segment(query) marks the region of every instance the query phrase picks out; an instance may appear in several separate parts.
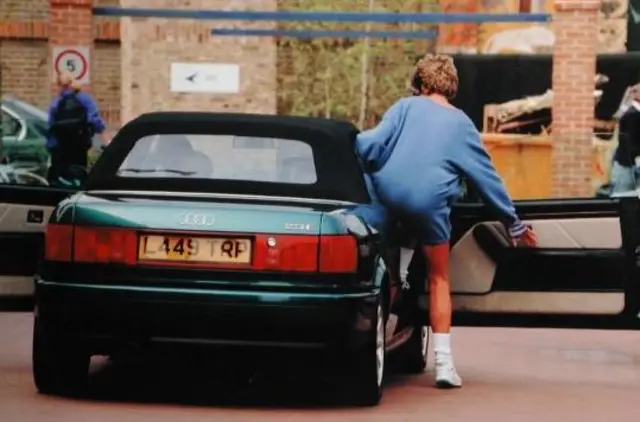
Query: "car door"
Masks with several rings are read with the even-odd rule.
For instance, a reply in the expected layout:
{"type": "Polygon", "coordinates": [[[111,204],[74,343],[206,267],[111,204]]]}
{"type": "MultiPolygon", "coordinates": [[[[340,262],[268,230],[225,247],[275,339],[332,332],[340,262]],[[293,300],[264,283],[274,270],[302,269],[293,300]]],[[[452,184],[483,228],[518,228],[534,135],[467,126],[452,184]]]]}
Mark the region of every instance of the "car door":
{"type": "Polygon", "coordinates": [[[49,217],[56,204],[73,193],[71,189],[54,188],[47,186],[35,186],[0,184],[0,300],[19,297],[28,297],[32,295],[34,284],[33,279],[38,262],[43,252],[44,230],[49,217]]]}
{"type": "MultiPolygon", "coordinates": [[[[451,217],[453,232],[450,260],[450,277],[455,324],[474,326],[512,326],[586,328],[627,328],[638,327],[638,265],[636,261],[640,247],[640,200],[636,197],[595,199],[554,199],[516,202],[517,211],[526,224],[532,226],[537,235],[539,244],[536,248],[517,247],[511,244],[502,225],[486,207],[479,203],[460,203],[455,205],[451,217]]],[[[423,258],[419,255],[412,264],[411,282],[421,282],[416,268],[424,268],[423,258]]],[[[422,306],[427,307],[426,302],[423,297],[422,306]]]]}
{"type": "Polygon", "coordinates": [[[28,140],[29,130],[28,123],[4,104],[0,108],[2,145],[0,146],[2,159],[0,166],[0,300],[10,298],[31,296],[33,289],[33,279],[38,261],[43,251],[43,241],[45,224],[54,206],[65,197],[71,194],[73,190],[48,187],[45,175],[39,166],[29,166],[19,160],[14,160],[28,140]]]}

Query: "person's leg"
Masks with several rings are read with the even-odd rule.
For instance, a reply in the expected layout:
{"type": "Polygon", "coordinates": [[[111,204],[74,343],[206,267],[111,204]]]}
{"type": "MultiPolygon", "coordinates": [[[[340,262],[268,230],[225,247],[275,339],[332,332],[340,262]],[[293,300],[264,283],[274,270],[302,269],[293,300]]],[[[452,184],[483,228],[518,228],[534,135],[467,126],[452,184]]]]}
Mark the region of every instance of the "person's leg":
{"type": "Polygon", "coordinates": [[[409,269],[413,256],[414,252],[414,248],[404,247],[400,247],[400,253],[399,274],[400,280],[403,284],[408,282],[408,277],[409,269]]]}
{"type": "Polygon", "coordinates": [[[451,343],[452,303],[451,298],[451,291],[449,279],[449,242],[433,245],[424,245],[423,250],[427,268],[427,279],[429,290],[429,316],[431,328],[433,334],[435,361],[435,381],[437,386],[443,388],[459,387],[463,384],[455,368],[453,361],[451,343]]]}
{"type": "Polygon", "coordinates": [[[449,243],[434,245],[423,245],[423,252],[426,258],[427,272],[427,280],[429,288],[429,302],[430,300],[429,312],[430,324],[433,332],[440,334],[449,334],[451,329],[452,311],[451,297],[448,273],[449,269],[449,243]]]}
{"type": "Polygon", "coordinates": [[[452,308],[451,291],[449,272],[449,265],[451,226],[449,218],[450,208],[445,204],[437,204],[428,209],[424,210],[421,217],[421,240],[429,294],[429,318],[433,339],[435,358],[435,385],[442,388],[460,387],[463,383],[456,371],[453,360],[451,341],[452,308]]]}
{"type": "Polygon", "coordinates": [[[399,263],[398,273],[400,282],[403,284],[407,283],[409,267],[413,257],[414,250],[416,246],[416,226],[406,225],[411,221],[404,218],[400,226],[398,231],[399,257],[398,265],[399,263]]]}

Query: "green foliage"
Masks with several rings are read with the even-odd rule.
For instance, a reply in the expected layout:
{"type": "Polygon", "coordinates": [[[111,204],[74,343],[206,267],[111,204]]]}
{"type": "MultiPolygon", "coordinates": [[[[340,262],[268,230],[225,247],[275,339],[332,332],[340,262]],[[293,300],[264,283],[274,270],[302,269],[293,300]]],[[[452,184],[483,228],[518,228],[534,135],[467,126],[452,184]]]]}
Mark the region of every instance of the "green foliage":
{"type": "MultiPolygon", "coordinates": [[[[376,123],[388,106],[400,97],[406,95],[408,83],[416,57],[432,50],[432,40],[370,39],[368,48],[364,39],[348,39],[326,38],[308,39],[284,38],[278,41],[278,113],[346,119],[357,124],[360,118],[364,83],[368,86],[364,107],[365,127],[376,123]],[[364,73],[362,65],[363,55],[368,58],[368,69],[364,73]]],[[[292,22],[279,25],[284,29],[361,30],[368,28],[375,30],[425,31],[433,28],[429,25],[412,23],[402,24],[363,24],[308,22],[292,22]]],[[[368,1],[338,0],[279,0],[279,10],[304,11],[346,11],[355,12],[368,10],[368,1]]],[[[373,0],[373,12],[427,12],[437,10],[437,0],[373,0]]]]}

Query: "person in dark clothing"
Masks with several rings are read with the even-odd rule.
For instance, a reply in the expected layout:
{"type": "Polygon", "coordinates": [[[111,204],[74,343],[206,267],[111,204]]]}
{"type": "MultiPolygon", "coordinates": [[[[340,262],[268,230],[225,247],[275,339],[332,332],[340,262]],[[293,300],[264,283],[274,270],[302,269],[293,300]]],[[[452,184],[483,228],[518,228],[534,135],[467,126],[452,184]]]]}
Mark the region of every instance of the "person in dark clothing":
{"type": "Polygon", "coordinates": [[[91,147],[94,134],[100,134],[105,145],[109,142],[104,134],[105,124],[100,116],[99,110],[94,100],[89,94],[82,92],[71,74],[62,71],[57,78],[60,91],[50,105],[48,122],[49,126],[49,132],[46,145],[51,157],[51,162],[47,178],[50,184],[59,184],[61,180],[66,180],[75,178],[74,166],[86,169],[88,151],[91,147]]]}
{"type": "Polygon", "coordinates": [[[619,118],[618,125],[618,146],[614,155],[614,160],[611,171],[612,189],[613,193],[627,192],[637,189],[640,175],[640,84],[630,88],[627,94],[628,100],[624,100],[617,114],[619,118]]]}

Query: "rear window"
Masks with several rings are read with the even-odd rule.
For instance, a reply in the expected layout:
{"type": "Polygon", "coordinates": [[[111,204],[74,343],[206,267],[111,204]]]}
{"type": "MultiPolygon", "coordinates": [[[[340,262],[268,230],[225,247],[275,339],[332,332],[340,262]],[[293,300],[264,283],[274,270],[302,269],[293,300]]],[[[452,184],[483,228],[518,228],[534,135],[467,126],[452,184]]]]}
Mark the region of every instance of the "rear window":
{"type": "Polygon", "coordinates": [[[313,151],[310,145],[305,142],[296,140],[212,134],[158,134],[143,137],[136,142],[117,171],[117,176],[129,178],[188,178],[300,184],[316,184],[317,178],[313,151]]]}

